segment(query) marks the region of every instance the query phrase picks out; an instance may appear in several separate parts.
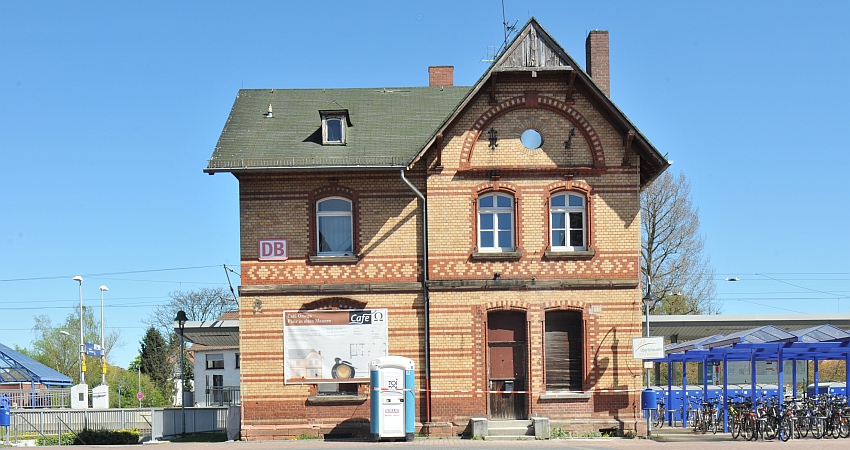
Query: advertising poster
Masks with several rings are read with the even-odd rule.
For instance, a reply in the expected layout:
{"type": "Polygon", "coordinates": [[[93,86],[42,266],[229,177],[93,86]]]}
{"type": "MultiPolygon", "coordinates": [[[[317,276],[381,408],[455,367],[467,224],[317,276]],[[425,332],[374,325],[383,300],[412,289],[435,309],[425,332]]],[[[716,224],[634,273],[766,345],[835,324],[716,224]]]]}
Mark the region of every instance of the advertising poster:
{"type": "Polygon", "coordinates": [[[387,355],[388,341],[387,309],[375,309],[371,310],[340,310],[284,311],[284,380],[286,384],[357,382],[370,382],[369,364],[373,359],[387,355]]]}

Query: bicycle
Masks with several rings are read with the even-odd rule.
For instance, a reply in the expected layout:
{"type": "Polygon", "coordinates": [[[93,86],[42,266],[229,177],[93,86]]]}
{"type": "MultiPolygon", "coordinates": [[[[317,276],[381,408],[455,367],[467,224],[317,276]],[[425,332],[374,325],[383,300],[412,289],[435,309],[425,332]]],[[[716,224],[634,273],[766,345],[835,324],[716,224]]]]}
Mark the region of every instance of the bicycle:
{"type": "Polygon", "coordinates": [[[652,411],[652,419],[653,425],[657,428],[662,428],[664,424],[666,412],[665,405],[663,398],[658,398],[656,409],[652,411]]]}

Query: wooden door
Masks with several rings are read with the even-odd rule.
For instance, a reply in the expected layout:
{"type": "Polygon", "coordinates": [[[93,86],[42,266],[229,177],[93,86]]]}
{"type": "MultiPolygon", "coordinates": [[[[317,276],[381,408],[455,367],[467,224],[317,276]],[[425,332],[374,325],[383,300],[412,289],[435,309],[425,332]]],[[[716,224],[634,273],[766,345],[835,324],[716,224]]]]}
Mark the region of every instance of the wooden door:
{"type": "Polygon", "coordinates": [[[526,345],[526,318],[523,312],[497,311],[488,314],[488,383],[490,391],[497,391],[489,394],[490,419],[527,419],[527,394],[516,393],[527,390],[526,345]]]}

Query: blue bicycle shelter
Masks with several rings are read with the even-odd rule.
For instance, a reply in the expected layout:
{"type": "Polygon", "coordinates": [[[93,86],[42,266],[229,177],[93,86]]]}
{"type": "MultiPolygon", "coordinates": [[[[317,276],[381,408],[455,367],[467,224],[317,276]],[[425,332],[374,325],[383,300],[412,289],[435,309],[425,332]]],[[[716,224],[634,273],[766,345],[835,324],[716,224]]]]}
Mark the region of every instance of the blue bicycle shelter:
{"type": "MultiPolygon", "coordinates": [[[[781,400],[785,398],[784,386],[787,380],[784,368],[785,361],[803,361],[812,361],[814,370],[813,383],[807,390],[810,395],[817,393],[844,393],[850,384],[850,333],[830,325],[823,325],[787,332],[772,325],[768,325],[726,335],[716,335],[665,346],[665,358],[650,360],[655,363],[667,363],[668,384],[666,389],[655,387],[663,392],[657,396],[665,398],[667,411],[671,412],[666,419],[671,426],[679,409],[686,411],[690,396],[698,399],[713,398],[722,400],[722,409],[727,412],[729,397],[750,397],[755,407],[756,399],[762,396],[773,396],[781,400]],[[827,386],[819,384],[818,363],[825,360],[843,360],[845,364],[846,383],[831,383],[827,386]],[[728,365],[730,361],[750,361],[750,385],[728,385],[728,365]],[[757,361],[778,361],[776,384],[756,384],[756,365],[757,361]],[[703,386],[687,384],[687,363],[703,363],[703,386]],[[708,367],[714,363],[721,363],[723,386],[708,386],[708,367]],[[678,363],[682,364],[682,383],[678,386],[673,385],[673,366],[678,363]]],[[[797,374],[795,369],[791,374],[792,396],[797,397],[797,374]]],[[[724,414],[724,432],[728,432],[728,414],[724,414]]],[[[686,427],[686,421],[682,419],[683,427],[686,427]]]]}

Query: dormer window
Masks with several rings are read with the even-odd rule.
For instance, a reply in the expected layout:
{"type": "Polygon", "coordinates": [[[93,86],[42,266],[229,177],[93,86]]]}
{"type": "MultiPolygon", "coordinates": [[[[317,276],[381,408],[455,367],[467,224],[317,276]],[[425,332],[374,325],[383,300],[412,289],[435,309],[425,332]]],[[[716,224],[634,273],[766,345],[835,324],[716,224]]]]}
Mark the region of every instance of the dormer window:
{"type": "Polygon", "coordinates": [[[347,110],[334,110],[332,111],[319,111],[322,122],[322,133],[323,145],[346,145],[346,129],[351,126],[351,121],[347,110]]]}

